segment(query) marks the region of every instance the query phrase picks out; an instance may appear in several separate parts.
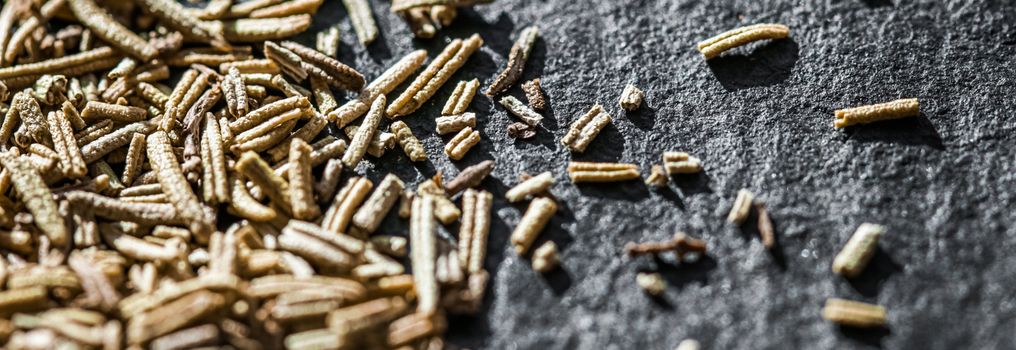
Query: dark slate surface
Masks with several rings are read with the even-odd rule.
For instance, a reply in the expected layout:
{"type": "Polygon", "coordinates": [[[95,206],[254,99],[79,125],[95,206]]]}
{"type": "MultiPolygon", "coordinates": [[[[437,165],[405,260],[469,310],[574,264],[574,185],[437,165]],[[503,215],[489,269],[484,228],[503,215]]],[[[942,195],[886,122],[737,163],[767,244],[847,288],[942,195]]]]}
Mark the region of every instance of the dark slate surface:
{"type": "MultiPolygon", "coordinates": [[[[433,57],[449,39],[478,32],[487,43],[426,107],[405,119],[424,140],[431,160],[412,170],[399,150],[364,163],[358,171],[377,178],[392,170],[413,184],[441,169],[447,175],[488,158],[499,163],[485,188],[501,195],[525,172],[554,171],[561,209],[537,243],[551,238],[562,247],[563,270],[543,277],[531,270],[528,259],[514,255],[506,239],[526,207],[497,200],[486,268],[493,274],[483,314],[451,320],[449,343],[473,349],[673,349],[683,338],[697,338],[708,349],[807,348],[1012,348],[1016,313],[1011,281],[1016,280],[1014,192],[1014,56],[1016,5],[1007,1],[951,0],[524,1],[502,0],[461,12],[455,24],[430,41],[413,40],[405,24],[388,10],[388,1],[373,1],[381,32],[379,41],[365,49],[358,44],[339,1],[323,6],[315,30],[337,21],[344,32],[340,56],[372,78],[412,48],[427,48],[433,57]],[[495,101],[479,96],[470,108],[479,115],[484,141],[459,162],[450,162],[441,151],[444,140],[430,130],[455,81],[478,78],[487,86],[504,62],[518,31],[537,23],[542,33],[524,77],[541,77],[552,106],[536,139],[514,142],[503,130],[513,119],[495,101]],[[703,175],[674,177],[669,191],[654,193],[640,183],[574,186],[564,173],[568,160],[637,162],[646,172],[664,150],[684,150],[699,156],[706,166],[703,175]],[[752,46],[706,63],[694,49],[696,41],[740,25],[775,21],[792,27],[792,39],[752,46]],[[853,281],[834,276],[829,267],[834,255],[860,222],[879,222],[890,228],[870,268],[853,281]],[[665,239],[678,229],[706,239],[711,252],[693,264],[623,258],[621,251],[625,241],[665,239]],[[779,247],[772,255],[763,248],[754,232],[726,226],[723,220],[738,188],[750,188],[768,204],[778,232],[779,247]],[[833,130],[833,109],[903,98],[920,97],[923,112],[920,118],[833,130]],[[887,306],[889,327],[884,331],[853,331],[822,321],[819,308],[829,296],[856,299],[887,306]],[[571,155],[558,142],[570,122],[596,103],[602,103],[615,118],[584,155],[571,155]],[[648,299],[633,282],[637,271],[660,270],[671,285],[662,299],[648,299]],[[647,107],[625,114],[616,102],[625,83],[634,83],[647,92],[647,107]]],[[[407,225],[390,216],[382,232],[404,234],[407,225]]]]}

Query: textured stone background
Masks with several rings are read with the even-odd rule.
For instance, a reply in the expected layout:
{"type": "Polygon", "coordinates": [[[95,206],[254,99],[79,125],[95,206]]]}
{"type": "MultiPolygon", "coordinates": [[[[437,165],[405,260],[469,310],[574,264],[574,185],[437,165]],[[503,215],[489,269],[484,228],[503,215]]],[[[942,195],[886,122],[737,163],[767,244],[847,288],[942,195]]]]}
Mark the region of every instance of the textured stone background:
{"type": "MultiPolygon", "coordinates": [[[[448,341],[461,347],[499,349],[673,349],[682,338],[697,338],[708,349],[806,348],[1005,348],[1013,346],[1016,317],[1011,281],[1016,280],[1014,175],[1013,58],[1016,54],[1016,4],[993,0],[551,1],[500,0],[462,12],[453,26],[431,41],[412,40],[406,25],[388,10],[388,1],[373,1],[382,37],[365,50],[356,40],[339,1],[326,3],[314,29],[339,22],[344,33],[340,57],[372,78],[412,48],[427,48],[433,57],[448,40],[478,32],[487,43],[426,107],[405,119],[425,141],[431,161],[412,170],[399,150],[364,163],[358,171],[377,179],[390,170],[414,184],[439,170],[449,175],[488,158],[499,163],[484,187],[500,197],[522,172],[554,171],[561,209],[539,240],[554,240],[562,249],[563,269],[544,277],[531,270],[528,259],[514,255],[506,240],[525,207],[497,200],[486,268],[493,274],[483,314],[452,319],[448,341]],[[484,141],[461,162],[451,162],[441,152],[444,140],[432,132],[434,122],[455,81],[478,78],[487,86],[504,62],[518,31],[536,23],[542,33],[524,77],[541,77],[552,106],[536,139],[514,142],[503,131],[513,119],[495,102],[479,96],[470,109],[479,115],[484,141]],[[564,173],[568,160],[637,162],[646,172],[664,150],[684,150],[699,156],[706,166],[703,175],[674,177],[669,190],[657,194],[638,182],[573,186],[564,173]],[[695,42],[735,26],[775,21],[792,27],[792,39],[752,46],[706,63],[694,49],[695,42]],[[869,220],[889,227],[871,267],[857,280],[845,280],[828,271],[833,256],[859,224],[869,220]],[[710,255],[693,264],[625,258],[620,253],[625,242],[664,239],[679,229],[709,241],[710,255]],[[772,254],[763,248],[754,232],[725,225],[723,219],[738,188],[749,188],[768,204],[778,232],[779,247],[772,254]],[[839,130],[832,129],[832,110],[904,97],[921,98],[922,117],[839,130]],[[819,308],[829,296],[879,303],[890,309],[886,331],[853,331],[822,321],[819,308]],[[558,142],[570,122],[596,103],[604,104],[616,120],[599,135],[585,155],[571,155],[558,142]],[[671,284],[663,298],[654,301],[633,284],[637,271],[660,270],[671,284]],[[632,82],[646,91],[648,106],[627,115],[616,106],[623,84],[632,82]]],[[[407,225],[390,216],[382,231],[403,234],[407,225]]]]}

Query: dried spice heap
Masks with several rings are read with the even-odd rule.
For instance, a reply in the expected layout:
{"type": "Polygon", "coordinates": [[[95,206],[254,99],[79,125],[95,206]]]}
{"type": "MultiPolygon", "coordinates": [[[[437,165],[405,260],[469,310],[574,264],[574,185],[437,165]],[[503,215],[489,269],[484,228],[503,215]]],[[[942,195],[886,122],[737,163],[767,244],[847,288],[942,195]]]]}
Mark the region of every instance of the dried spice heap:
{"type": "MultiPolygon", "coordinates": [[[[340,34],[334,25],[318,34],[315,49],[287,39],[306,30],[323,0],[211,0],[202,8],[188,8],[173,0],[16,0],[5,2],[0,13],[0,220],[0,342],[4,348],[143,348],[166,349],[225,346],[242,349],[442,348],[447,314],[479,312],[490,276],[484,269],[495,194],[478,188],[496,167],[491,159],[465,168],[446,184],[440,174],[411,187],[391,173],[376,183],[363,176],[342,176],[400,146],[406,163],[428,161],[424,134],[400,119],[425,106],[485,42],[478,34],[452,41],[424,67],[426,50],[411,51],[368,84],[364,74],[336,59],[340,34]],[[374,234],[392,211],[408,225],[408,238],[374,234]],[[437,236],[438,226],[458,223],[457,243],[437,236]],[[357,95],[342,105],[333,88],[357,95]],[[330,122],[348,137],[326,133],[330,122]],[[408,80],[412,82],[397,96],[388,94],[408,80]],[[408,253],[410,270],[400,261],[408,253]]],[[[530,200],[509,239],[517,254],[531,257],[533,270],[546,273],[565,266],[556,242],[539,239],[562,207],[550,191],[557,181],[550,171],[523,178],[502,196],[511,204],[530,200]]],[[[550,109],[538,77],[520,84],[529,105],[506,93],[519,83],[540,31],[534,26],[522,29],[503,69],[483,92],[521,120],[506,127],[511,138],[531,139],[550,109]]],[[[458,162],[482,140],[477,115],[467,111],[480,88],[480,79],[458,81],[435,123],[435,134],[451,136],[444,145],[444,155],[458,162]]],[[[493,0],[392,0],[391,11],[403,15],[417,37],[433,37],[437,27],[451,24],[459,8],[493,0]]],[[[863,223],[833,262],[833,271],[849,278],[861,273],[877,250],[883,226],[863,223]]],[[[788,37],[789,28],[775,23],[740,27],[701,42],[698,47],[706,60],[753,41],[788,37]]],[[[920,115],[917,98],[834,111],[836,128],[920,115]]],[[[572,184],[595,182],[604,185],[641,178],[639,164],[572,160],[566,169],[572,184]]],[[[573,153],[583,153],[613,119],[601,104],[575,119],[559,142],[573,153]]],[[[851,327],[884,326],[884,307],[831,298],[822,313],[825,319],[851,327]]],[[[767,207],[748,190],[739,191],[726,220],[740,227],[755,209],[763,245],[775,250],[776,234],[767,207]]],[[[678,233],[669,241],[626,244],[627,255],[705,255],[707,242],[678,233]]],[[[653,165],[646,184],[666,188],[670,175],[702,172],[702,161],[686,152],[663,152],[661,164],[653,165]]],[[[367,0],[343,0],[359,41],[366,46],[379,35],[367,0]]],[[[636,282],[653,296],[665,293],[666,283],[660,273],[641,273],[636,282]]],[[[643,104],[644,92],[628,84],[617,105],[632,112],[643,104]]]]}
{"type": "MultiPolygon", "coordinates": [[[[401,179],[391,174],[376,184],[366,178],[341,174],[399,144],[410,162],[428,159],[420,138],[428,130],[412,130],[408,124],[383,118],[408,115],[433,96],[484,42],[477,36],[455,41],[417,77],[404,96],[386,96],[420,69],[428,57],[423,50],[410,53],[369,84],[361,72],[335,59],[338,35],[335,26],[321,33],[315,49],[286,39],[307,29],[322,0],[210,2],[203,8],[187,8],[172,0],[121,2],[86,0],[49,0],[36,9],[25,1],[6,2],[0,15],[0,203],[0,343],[3,347],[180,348],[225,346],[242,349],[289,348],[366,348],[434,347],[442,343],[446,314],[478,312],[490,275],[484,270],[493,194],[475,189],[494,168],[493,160],[466,169],[446,187],[438,180],[428,180],[410,193],[401,179]],[[373,234],[392,210],[408,220],[409,238],[373,234]],[[437,225],[461,221],[459,245],[437,237],[437,225]],[[348,133],[348,140],[324,132],[331,121],[348,133]],[[336,98],[339,89],[360,94],[343,105],[336,98]],[[413,275],[396,259],[405,256],[409,245],[413,275]],[[462,193],[461,209],[450,197],[462,193]],[[181,74],[173,85],[173,70],[181,74]]],[[[459,133],[447,146],[448,157],[459,160],[479,139],[475,114],[465,112],[480,84],[476,79],[462,83],[440,132],[459,133]]],[[[378,35],[367,1],[345,1],[360,42],[367,44],[378,35]]],[[[431,9],[466,4],[427,3],[431,9]]]]}

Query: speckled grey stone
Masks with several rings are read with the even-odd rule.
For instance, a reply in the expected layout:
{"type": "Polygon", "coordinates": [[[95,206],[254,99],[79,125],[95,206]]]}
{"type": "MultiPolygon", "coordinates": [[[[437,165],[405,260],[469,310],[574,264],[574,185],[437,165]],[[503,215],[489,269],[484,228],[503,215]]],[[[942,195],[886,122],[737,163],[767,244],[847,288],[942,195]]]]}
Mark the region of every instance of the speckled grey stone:
{"type": "MultiPolygon", "coordinates": [[[[487,43],[425,107],[404,119],[425,144],[430,160],[413,168],[397,148],[379,160],[369,157],[358,170],[377,180],[391,170],[413,185],[441,170],[449,178],[462,168],[492,158],[499,164],[483,187],[497,194],[486,268],[493,274],[483,312],[475,317],[452,317],[447,335],[450,346],[477,349],[673,349],[683,338],[697,338],[705,349],[1012,348],[1016,313],[1012,281],[1016,280],[1014,170],[1016,117],[1013,112],[1016,4],[992,0],[552,1],[502,0],[461,12],[454,24],[429,41],[413,40],[406,25],[388,10],[388,1],[372,2],[381,31],[377,42],[365,49],[357,43],[340,2],[328,2],[315,20],[315,31],[338,21],[343,33],[340,58],[372,78],[413,48],[427,48],[432,57],[450,40],[478,32],[487,43]],[[469,110],[477,113],[483,141],[461,161],[450,162],[441,150],[447,138],[434,134],[434,121],[457,80],[480,79],[484,89],[503,65],[518,31],[536,23],[542,32],[522,79],[540,78],[550,103],[542,127],[532,140],[511,140],[504,130],[515,119],[489,97],[477,96],[469,110]],[[528,258],[516,256],[506,241],[526,204],[508,205],[501,197],[523,171],[532,174],[550,170],[559,182],[553,187],[561,208],[537,243],[550,239],[561,247],[562,271],[543,276],[532,271],[528,258]],[[684,150],[703,159],[703,174],[673,177],[669,190],[653,192],[640,183],[571,185],[564,171],[569,160],[635,162],[646,173],[664,150],[684,150]],[[859,223],[868,221],[888,226],[880,251],[860,278],[850,281],[830,273],[831,260],[859,223]],[[694,49],[698,41],[739,25],[779,22],[791,27],[791,39],[752,45],[707,62],[694,49]],[[678,229],[708,241],[710,254],[694,263],[622,257],[625,242],[665,239],[678,229]],[[724,218],[739,188],[748,188],[768,204],[778,235],[778,247],[771,253],[764,249],[750,223],[743,231],[725,224],[724,218]],[[820,319],[820,308],[829,296],[882,304],[889,310],[887,331],[841,329],[820,319]],[[906,97],[921,99],[921,117],[834,130],[832,110],[906,97]],[[582,155],[571,155],[559,142],[569,123],[599,102],[616,118],[582,155]],[[648,298],[634,283],[637,271],[661,271],[671,285],[661,299],[648,298]],[[625,83],[634,83],[647,93],[643,108],[626,114],[615,103],[625,83]]],[[[379,232],[405,234],[407,225],[391,214],[379,232]]],[[[510,94],[523,97],[518,86],[510,94]]]]}

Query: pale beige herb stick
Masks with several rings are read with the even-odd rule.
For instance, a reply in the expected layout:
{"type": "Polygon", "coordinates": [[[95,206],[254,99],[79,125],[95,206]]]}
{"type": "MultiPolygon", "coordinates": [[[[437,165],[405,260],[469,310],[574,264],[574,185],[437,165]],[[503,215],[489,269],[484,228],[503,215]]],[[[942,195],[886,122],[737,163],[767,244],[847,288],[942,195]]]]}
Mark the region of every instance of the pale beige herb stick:
{"type": "Polygon", "coordinates": [[[533,200],[511,235],[510,240],[517,254],[525,254],[557,210],[557,204],[550,198],[541,197],[533,200]]]}
{"type": "Polygon", "coordinates": [[[427,52],[423,50],[417,50],[406,55],[394,64],[366,87],[365,92],[328,114],[328,119],[343,127],[366,113],[375,99],[381,95],[388,94],[407,79],[422,66],[427,57],[427,52]]]}
{"type": "Polygon", "coordinates": [[[340,42],[340,31],[338,25],[333,25],[324,30],[317,33],[315,44],[315,48],[319,51],[329,56],[334,57],[337,55],[340,42]]]}
{"type": "Polygon", "coordinates": [[[663,166],[668,174],[688,174],[697,173],[702,171],[701,160],[684,152],[664,152],[662,158],[663,166]]]}
{"type": "Polygon", "coordinates": [[[350,168],[355,168],[363,157],[367,150],[368,144],[377,130],[386,104],[386,99],[382,94],[373,102],[371,108],[356,134],[352,139],[349,147],[343,157],[343,162],[350,168]]]}
{"type": "Polygon", "coordinates": [[[566,146],[573,152],[579,153],[584,152],[589,145],[604,127],[612,122],[611,116],[603,110],[602,105],[596,104],[585,114],[581,116],[572,123],[568,131],[562,139],[561,143],[566,146]]]}
{"type": "Polygon", "coordinates": [[[738,193],[727,217],[728,222],[735,225],[741,225],[746,220],[750,213],[754,199],[754,194],[745,188],[738,191],[738,193]]]}
{"type": "Polygon", "coordinates": [[[441,113],[443,116],[454,115],[458,115],[464,113],[473,99],[478,89],[480,84],[478,79],[474,79],[470,81],[460,81],[444,106],[441,113]]]}
{"type": "Polygon", "coordinates": [[[361,177],[354,177],[348,180],[346,184],[335,197],[331,205],[325,213],[321,223],[324,228],[336,232],[348,232],[347,229],[357,209],[367,197],[374,184],[369,180],[361,177]]]}
{"type": "Polygon", "coordinates": [[[466,61],[484,43],[479,35],[475,34],[465,40],[457,39],[453,40],[410,85],[405,91],[388,106],[386,114],[389,118],[393,118],[407,115],[415,111],[434,95],[455,72],[464,65],[466,61]]]}
{"type": "Polygon", "coordinates": [[[440,117],[435,120],[436,128],[436,132],[442,135],[454,132],[457,132],[467,127],[474,128],[476,127],[476,115],[472,112],[466,112],[466,113],[455,115],[449,115],[440,117]]]}
{"type": "Polygon", "coordinates": [[[419,297],[417,311],[423,314],[432,314],[437,312],[439,295],[439,290],[435,275],[436,243],[435,231],[436,227],[434,216],[434,202],[430,195],[424,194],[414,198],[410,224],[410,232],[411,260],[416,292],[419,297]]]}
{"type": "Polygon", "coordinates": [[[626,85],[621,94],[619,102],[620,107],[628,111],[632,111],[639,108],[641,106],[644,96],[644,92],[631,84],[626,85]]]}
{"type": "Polygon", "coordinates": [[[548,171],[532,177],[520,183],[506,192],[504,197],[510,202],[517,202],[522,200],[528,196],[544,192],[554,185],[555,181],[552,173],[548,171]]]}
{"type": "Polygon", "coordinates": [[[459,234],[459,254],[460,264],[468,273],[477,273],[482,270],[485,259],[490,226],[491,207],[493,200],[493,196],[490,192],[468,189],[463,193],[462,200],[463,214],[459,234]]]}
{"type": "Polygon", "coordinates": [[[411,161],[418,162],[427,159],[426,153],[422,142],[414,135],[408,125],[401,121],[391,123],[390,128],[396,139],[402,147],[405,153],[411,161]]]}
{"type": "Polygon", "coordinates": [[[910,99],[902,99],[884,103],[850,108],[837,110],[834,113],[835,117],[834,128],[840,128],[855,125],[917,116],[920,114],[919,100],[915,98],[910,99]]]}
{"type": "Polygon", "coordinates": [[[847,326],[863,328],[878,327],[884,326],[886,322],[886,309],[880,306],[861,302],[835,298],[831,298],[827,300],[822,312],[822,317],[827,320],[836,323],[847,326]]]}
{"type": "Polygon", "coordinates": [[[345,6],[349,15],[352,24],[360,43],[364,45],[372,43],[376,38],[378,34],[378,29],[371,11],[369,2],[366,0],[342,0],[345,6]]]}
{"type": "Polygon", "coordinates": [[[573,162],[569,163],[567,170],[570,178],[573,183],[597,182],[612,182],[625,181],[639,178],[640,176],[637,165],[624,163],[583,162],[573,162]]]}
{"type": "Polygon", "coordinates": [[[479,142],[480,138],[479,132],[470,127],[465,127],[448,142],[445,147],[445,152],[452,160],[461,160],[469,150],[479,142]]]}
{"type": "Polygon", "coordinates": [[[641,272],[637,274],[636,279],[637,285],[647,293],[653,296],[660,296],[666,291],[667,284],[660,273],[652,272],[641,272]]]}
{"type": "Polygon", "coordinates": [[[542,273],[547,273],[558,267],[560,263],[557,246],[553,241],[548,241],[533,251],[532,262],[532,268],[536,271],[542,273]]]}
{"type": "Polygon", "coordinates": [[[404,188],[404,184],[396,175],[388,174],[377,187],[377,188],[359,209],[353,217],[352,222],[353,226],[369,234],[375,231],[389,211],[393,208],[404,188]]]}
{"type": "Polygon", "coordinates": [[[779,24],[756,24],[733,29],[702,41],[698,43],[697,47],[705,59],[711,59],[728,50],[756,41],[771,39],[781,39],[789,36],[790,31],[787,26],[779,24]]]}
{"type": "Polygon", "coordinates": [[[879,238],[885,231],[885,227],[876,224],[866,223],[862,223],[857,229],[840,252],[836,256],[833,261],[832,270],[836,273],[848,277],[855,277],[860,274],[877,251],[879,238]]]}
{"type": "Polygon", "coordinates": [[[654,164],[651,168],[650,176],[646,178],[645,182],[646,184],[655,188],[663,188],[667,186],[669,182],[669,175],[667,174],[662,166],[658,164],[654,164]]]}

